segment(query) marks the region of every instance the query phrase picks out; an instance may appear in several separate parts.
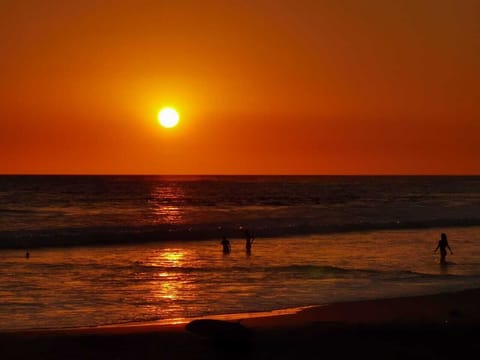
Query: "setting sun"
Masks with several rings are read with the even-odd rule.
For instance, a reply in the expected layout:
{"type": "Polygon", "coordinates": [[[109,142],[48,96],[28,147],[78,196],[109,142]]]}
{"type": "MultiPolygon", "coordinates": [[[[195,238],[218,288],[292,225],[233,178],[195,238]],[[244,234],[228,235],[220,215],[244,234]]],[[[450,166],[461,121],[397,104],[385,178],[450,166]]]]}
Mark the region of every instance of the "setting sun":
{"type": "Polygon", "coordinates": [[[174,127],[178,124],[179,120],[179,115],[177,111],[175,109],[171,108],[163,108],[158,114],[158,120],[161,125],[166,128],[170,128],[174,127]]]}

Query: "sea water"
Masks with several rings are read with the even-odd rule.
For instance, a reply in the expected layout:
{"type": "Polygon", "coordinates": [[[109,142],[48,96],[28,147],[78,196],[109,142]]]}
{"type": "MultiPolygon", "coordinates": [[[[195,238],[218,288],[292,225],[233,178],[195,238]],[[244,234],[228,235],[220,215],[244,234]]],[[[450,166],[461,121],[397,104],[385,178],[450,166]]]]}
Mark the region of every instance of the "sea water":
{"type": "Polygon", "coordinates": [[[52,328],[101,325],[142,321],[169,321],[210,315],[267,311],[353,300],[436,293],[480,286],[480,177],[345,177],[241,176],[237,177],[47,176],[2,176],[0,183],[0,329],[52,328]],[[447,232],[454,255],[447,255],[448,266],[439,266],[439,253],[433,254],[441,232],[447,232]],[[244,229],[249,229],[255,237],[251,253],[245,251],[244,229]],[[220,240],[225,234],[231,240],[231,254],[222,254],[220,240]]]}

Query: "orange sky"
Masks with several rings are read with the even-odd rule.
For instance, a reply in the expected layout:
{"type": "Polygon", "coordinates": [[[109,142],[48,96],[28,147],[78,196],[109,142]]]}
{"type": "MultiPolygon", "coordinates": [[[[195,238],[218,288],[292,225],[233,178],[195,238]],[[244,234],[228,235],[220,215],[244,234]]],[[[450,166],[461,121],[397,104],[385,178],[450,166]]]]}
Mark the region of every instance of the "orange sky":
{"type": "Polygon", "coordinates": [[[1,0],[0,9],[0,173],[33,174],[409,174],[480,174],[480,1],[413,0],[409,1],[233,0],[198,1],[46,0],[1,0]],[[156,117],[158,110],[167,105],[175,107],[181,114],[181,125],[169,130],[159,127],[156,117]]]}

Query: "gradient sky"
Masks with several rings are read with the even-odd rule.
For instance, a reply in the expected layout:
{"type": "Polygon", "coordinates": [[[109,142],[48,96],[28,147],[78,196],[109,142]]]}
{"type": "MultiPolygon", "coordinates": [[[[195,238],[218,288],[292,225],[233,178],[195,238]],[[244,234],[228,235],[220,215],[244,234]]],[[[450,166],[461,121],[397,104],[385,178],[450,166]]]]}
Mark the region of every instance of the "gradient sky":
{"type": "Polygon", "coordinates": [[[369,174],[480,174],[480,1],[458,0],[365,1],[277,0],[148,1],[96,0],[0,0],[0,173],[9,174],[369,174]],[[158,125],[156,114],[164,106],[172,106],[180,112],[181,124],[167,131],[158,125]]]}

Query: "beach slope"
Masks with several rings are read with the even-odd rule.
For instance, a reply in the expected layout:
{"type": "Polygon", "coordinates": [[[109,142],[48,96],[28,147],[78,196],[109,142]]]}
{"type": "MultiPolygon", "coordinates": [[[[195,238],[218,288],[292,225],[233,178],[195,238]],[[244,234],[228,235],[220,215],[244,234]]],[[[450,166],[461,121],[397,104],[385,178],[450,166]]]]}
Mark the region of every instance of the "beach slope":
{"type": "Polygon", "coordinates": [[[147,324],[124,325],[90,328],[34,331],[6,332],[0,334],[1,359],[209,359],[216,358],[247,359],[346,358],[392,359],[467,359],[480,352],[478,337],[480,329],[480,288],[445,294],[341,303],[309,308],[295,314],[252,318],[246,317],[238,321],[243,335],[237,338],[234,331],[225,335],[191,332],[186,324],[169,325],[147,324]]]}

